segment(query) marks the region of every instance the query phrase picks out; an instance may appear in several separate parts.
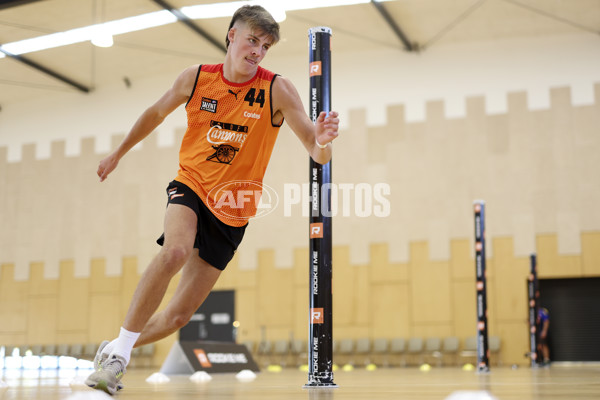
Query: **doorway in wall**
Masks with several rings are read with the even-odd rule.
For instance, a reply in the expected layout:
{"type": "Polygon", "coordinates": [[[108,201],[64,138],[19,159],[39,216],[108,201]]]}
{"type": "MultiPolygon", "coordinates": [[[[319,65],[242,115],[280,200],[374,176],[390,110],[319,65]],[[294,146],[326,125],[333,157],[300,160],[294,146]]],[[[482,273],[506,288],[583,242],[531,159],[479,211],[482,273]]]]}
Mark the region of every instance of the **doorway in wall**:
{"type": "Polygon", "coordinates": [[[549,310],[550,317],[549,338],[550,357],[552,361],[600,361],[600,278],[586,278],[544,279],[539,279],[540,298],[539,305],[549,310]]]}

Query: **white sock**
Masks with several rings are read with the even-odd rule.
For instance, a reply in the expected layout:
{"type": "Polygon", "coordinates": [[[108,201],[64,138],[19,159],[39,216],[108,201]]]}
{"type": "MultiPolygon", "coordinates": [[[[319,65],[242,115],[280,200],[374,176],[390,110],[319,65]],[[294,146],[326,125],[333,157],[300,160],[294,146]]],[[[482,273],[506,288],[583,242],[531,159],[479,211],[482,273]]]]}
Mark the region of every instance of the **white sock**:
{"type": "Polygon", "coordinates": [[[124,358],[128,364],[130,360],[132,349],[140,335],[140,332],[131,332],[121,327],[119,337],[110,344],[114,343],[114,346],[109,355],[118,355],[124,358]]]}
{"type": "Polygon", "coordinates": [[[113,351],[115,347],[115,343],[116,343],[118,339],[114,339],[110,342],[103,348],[102,353],[103,355],[107,355],[107,356],[113,351]]]}

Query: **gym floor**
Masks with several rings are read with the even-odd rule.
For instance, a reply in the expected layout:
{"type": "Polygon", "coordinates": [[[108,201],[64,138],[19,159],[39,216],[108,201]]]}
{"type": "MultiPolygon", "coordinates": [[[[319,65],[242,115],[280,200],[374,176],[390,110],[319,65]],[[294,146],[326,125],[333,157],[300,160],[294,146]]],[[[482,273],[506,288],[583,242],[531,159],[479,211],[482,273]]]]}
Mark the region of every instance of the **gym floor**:
{"type": "MultiPolygon", "coordinates": [[[[214,374],[211,381],[200,383],[192,382],[188,376],[171,376],[169,383],[151,384],[145,381],[155,370],[140,368],[130,369],[122,380],[126,388],[113,397],[120,399],[171,399],[175,400],[208,399],[262,400],[269,399],[337,400],[356,399],[382,400],[415,399],[490,400],[566,399],[571,400],[600,399],[600,364],[573,366],[553,366],[549,368],[532,369],[528,367],[513,368],[507,367],[493,367],[489,373],[465,371],[457,367],[434,368],[429,371],[422,371],[417,368],[380,368],[374,371],[359,369],[335,372],[334,379],[339,388],[317,389],[302,389],[307,380],[307,373],[296,369],[284,369],[280,372],[261,372],[250,382],[237,381],[235,374],[214,374]]],[[[0,390],[0,400],[35,399],[53,400],[57,399],[88,400],[110,398],[102,392],[92,390],[82,385],[82,381],[89,371],[64,371],[34,371],[3,372],[2,381],[8,385],[8,389],[0,390]]]]}

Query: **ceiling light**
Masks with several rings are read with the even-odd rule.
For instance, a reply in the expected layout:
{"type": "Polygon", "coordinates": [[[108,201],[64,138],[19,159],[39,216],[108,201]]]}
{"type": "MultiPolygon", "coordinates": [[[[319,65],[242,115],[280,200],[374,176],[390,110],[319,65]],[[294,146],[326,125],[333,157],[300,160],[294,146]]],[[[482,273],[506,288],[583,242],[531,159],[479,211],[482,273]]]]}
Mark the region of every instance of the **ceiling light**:
{"type": "Polygon", "coordinates": [[[235,2],[221,3],[207,4],[183,7],[179,10],[191,19],[207,19],[223,17],[231,17],[237,9],[244,5],[251,4],[251,1],[233,1],[235,2]]]}
{"type": "Polygon", "coordinates": [[[285,21],[286,17],[286,13],[284,9],[271,9],[273,10],[269,10],[276,22],[280,23],[281,22],[285,21]]]}
{"type": "Polygon", "coordinates": [[[329,7],[344,6],[362,4],[369,3],[371,0],[330,0],[326,1],[320,0],[305,0],[301,2],[292,0],[285,0],[281,2],[284,4],[285,9],[289,11],[294,10],[301,10],[319,8],[329,7]]]}
{"type": "Polygon", "coordinates": [[[113,35],[115,35],[137,31],[150,28],[169,24],[177,21],[177,17],[167,10],[163,10],[154,12],[103,23],[102,27],[113,35]]]}
{"type": "Polygon", "coordinates": [[[250,0],[246,1],[238,1],[223,3],[203,4],[183,7],[179,10],[191,19],[207,19],[223,17],[231,17],[236,10],[245,5],[261,5],[271,12],[276,20],[279,18],[274,14],[285,14],[285,11],[309,9],[350,5],[369,3],[371,0],[306,0],[302,1],[294,0],[250,0]]]}
{"type": "Polygon", "coordinates": [[[2,46],[2,49],[16,55],[33,52],[45,49],[63,46],[84,41],[91,38],[80,37],[85,33],[85,28],[79,28],[74,30],[56,33],[23,40],[6,44],[2,46]]]}
{"type": "Polygon", "coordinates": [[[163,25],[175,22],[178,18],[166,10],[141,15],[89,26],[37,37],[10,43],[1,46],[3,50],[16,55],[48,49],[91,40],[95,41],[101,36],[106,37],[145,29],[163,25]]]}
{"type": "Polygon", "coordinates": [[[262,6],[272,15],[276,22],[283,22],[286,18],[286,14],[285,1],[277,0],[258,0],[257,3],[262,6]]]}
{"type": "Polygon", "coordinates": [[[96,46],[99,47],[105,47],[103,48],[111,47],[114,43],[113,37],[111,34],[107,33],[96,34],[91,40],[91,43],[96,46]]]}

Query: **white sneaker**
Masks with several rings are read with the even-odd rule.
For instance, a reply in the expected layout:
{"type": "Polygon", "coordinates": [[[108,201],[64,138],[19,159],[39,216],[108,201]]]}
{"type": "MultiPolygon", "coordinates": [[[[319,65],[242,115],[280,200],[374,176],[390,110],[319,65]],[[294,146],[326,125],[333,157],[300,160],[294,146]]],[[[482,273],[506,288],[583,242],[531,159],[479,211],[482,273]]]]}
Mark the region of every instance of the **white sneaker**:
{"type": "Polygon", "coordinates": [[[112,355],[101,364],[98,370],[90,375],[85,382],[88,386],[98,390],[102,390],[110,395],[114,395],[119,390],[123,388],[121,380],[126,371],[126,360],[122,357],[118,355],[112,355]]]}

